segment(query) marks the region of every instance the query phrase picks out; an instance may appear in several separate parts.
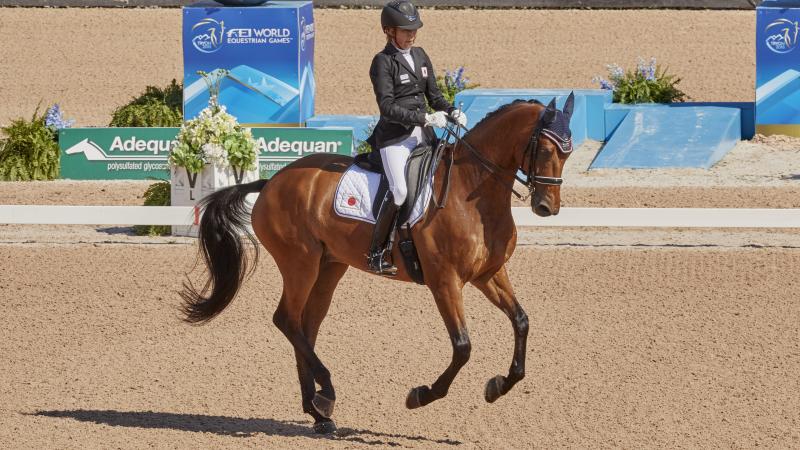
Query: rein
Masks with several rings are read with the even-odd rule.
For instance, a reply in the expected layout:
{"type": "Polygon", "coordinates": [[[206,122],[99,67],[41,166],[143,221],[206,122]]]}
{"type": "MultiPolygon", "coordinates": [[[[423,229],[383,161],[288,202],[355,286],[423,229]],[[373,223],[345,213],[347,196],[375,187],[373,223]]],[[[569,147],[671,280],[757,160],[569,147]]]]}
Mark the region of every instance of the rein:
{"type": "MultiPolygon", "coordinates": [[[[516,191],[513,187],[513,180],[510,185],[505,182],[503,174],[508,174],[508,170],[499,166],[485,157],[475,148],[450,128],[446,126],[445,131],[455,139],[453,151],[454,154],[459,144],[463,144],[485,169],[496,178],[519,199],[525,201],[533,194],[536,184],[559,186],[563,184],[563,178],[539,176],[535,174],[535,164],[538,156],[540,137],[543,133],[552,139],[551,133],[543,127],[542,119],[544,111],[542,111],[523,155],[523,162],[528,156],[528,171],[525,178],[520,177],[517,172],[522,166],[513,172],[514,178],[528,188],[528,194],[524,196],[516,191]]],[[[448,116],[448,121],[458,129],[462,129],[466,132],[470,131],[448,116]]],[[[445,200],[447,194],[445,190],[445,200]]],[[[563,147],[559,146],[564,152],[563,147]]]]}

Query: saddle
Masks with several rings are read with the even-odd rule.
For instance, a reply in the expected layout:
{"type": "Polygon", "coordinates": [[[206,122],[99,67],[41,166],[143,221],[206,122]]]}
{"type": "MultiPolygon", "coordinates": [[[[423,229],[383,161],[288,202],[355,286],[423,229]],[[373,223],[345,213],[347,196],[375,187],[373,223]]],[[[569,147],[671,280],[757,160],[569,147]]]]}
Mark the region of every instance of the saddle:
{"type": "MultiPolygon", "coordinates": [[[[397,224],[403,224],[407,222],[418,199],[426,185],[431,182],[441,157],[444,141],[439,141],[433,145],[421,145],[417,147],[410,153],[406,166],[407,197],[399,212],[397,224]]],[[[392,233],[390,240],[393,244],[395,237],[395,231],[399,232],[400,238],[398,244],[408,272],[412,279],[419,284],[424,284],[424,277],[409,226],[398,225],[392,233]]],[[[355,164],[365,170],[380,174],[380,184],[373,204],[371,206],[374,213],[380,209],[380,203],[388,190],[388,180],[384,172],[383,165],[380,152],[373,151],[355,156],[355,164]]]]}

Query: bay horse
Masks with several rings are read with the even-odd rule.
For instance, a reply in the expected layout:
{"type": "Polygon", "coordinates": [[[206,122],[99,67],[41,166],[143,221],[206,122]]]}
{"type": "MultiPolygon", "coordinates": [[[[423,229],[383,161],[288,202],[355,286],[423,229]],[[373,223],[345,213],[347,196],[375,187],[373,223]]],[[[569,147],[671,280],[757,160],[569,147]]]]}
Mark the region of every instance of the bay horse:
{"type": "MultiPolygon", "coordinates": [[[[559,214],[562,168],[572,149],[568,124],[575,102],[571,93],[562,111],[555,108],[555,99],[546,106],[536,101],[518,100],[497,109],[445,149],[452,158],[449,198],[446,208],[429,207],[423,219],[411,229],[425,280],[447,329],[453,348],[450,364],[434,383],[412,388],[405,401],[408,408],[419,408],[445,396],[458,371],[470,358],[471,346],[464,315],[462,289],[467,282],[475,286],[511,320],[515,338],[513,359],[507,376],[498,375],[487,382],[484,394],[486,402],[494,402],[524,377],[528,318],[515,297],[505,265],[516,247],[516,229],[511,212],[511,193],[518,170],[525,174],[534,213],[540,216],[559,214]]],[[[344,155],[315,154],[296,160],[267,180],[229,187],[211,194],[200,203],[203,212],[199,227],[200,252],[208,268],[208,279],[199,290],[186,281],[181,294],[186,322],[203,323],[217,316],[231,303],[247,274],[253,270],[258,257],[258,243],[246,227],[250,222],[256,237],[274,259],[283,279],[283,292],[272,320],[294,347],[301,390],[303,411],[314,418],[314,432],[331,433],[337,429],[331,418],[336,397],[331,376],[314,350],[319,328],[328,311],[337,284],[350,266],[365,271],[372,224],[338,216],[332,210],[338,180],[354,160],[344,155]],[[246,233],[256,250],[252,264],[240,236],[246,233]],[[260,192],[250,214],[247,209],[245,196],[260,192]]],[[[411,281],[397,247],[392,250],[398,266],[397,281],[411,281]]],[[[435,172],[434,192],[441,192],[446,175],[444,163],[435,172]]]]}

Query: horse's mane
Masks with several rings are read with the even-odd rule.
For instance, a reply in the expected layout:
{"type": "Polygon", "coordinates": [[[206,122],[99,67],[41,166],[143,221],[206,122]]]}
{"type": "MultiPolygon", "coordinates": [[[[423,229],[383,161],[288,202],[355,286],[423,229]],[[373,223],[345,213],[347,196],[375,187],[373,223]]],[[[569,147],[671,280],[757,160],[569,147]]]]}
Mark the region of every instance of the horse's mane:
{"type": "Polygon", "coordinates": [[[499,115],[503,112],[518,104],[522,103],[544,105],[540,101],[533,99],[529,100],[521,99],[515,99],[510,103],[503,105],[494,111],[490,112],[486,116],[473,126],[468,134],[472,133],[473,130],[479,129],[480,125],[488,121],[492,118],[499,115]]]}

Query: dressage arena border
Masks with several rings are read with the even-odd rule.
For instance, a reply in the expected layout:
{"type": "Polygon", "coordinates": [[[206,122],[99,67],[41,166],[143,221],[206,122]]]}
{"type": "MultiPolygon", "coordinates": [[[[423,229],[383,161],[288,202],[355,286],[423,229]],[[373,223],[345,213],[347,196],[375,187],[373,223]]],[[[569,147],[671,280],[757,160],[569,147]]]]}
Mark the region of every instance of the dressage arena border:
{"type": "MultiPolygon", "coordinates": [[[[416,5],[424,7],[465,8],[481,8],[506,9],[513,8],[562,9],[710,9],[735,10],[752,10],[762,0],[618,0],[417,0],[416,5]]],[[[0,7],[81,7],[126,8],[149,7],[181,7],[194,2],[185,0],[0,0],[0,7]]],[[[370,8],[382,7],[385,2],[381,0],[314,0],[314,8],[337,8],[341,7],[370,8]]]]}
{"type": "MultiPolygon", "coordinates": [[[[558,216],[538,217],[528,207],[512,207],[512,214],[517,226],[576,227],[619,227],[666,228],[800,228],[800,209],[751,209],[729,208],[563,208],[558,216]]],[[[0,224],[57,225],[127,225],[135,224],[150,225],[198,225],[200,217],[198,207],[158,206],[55,206],[33,205],[0,205],[0,224]]]]}

